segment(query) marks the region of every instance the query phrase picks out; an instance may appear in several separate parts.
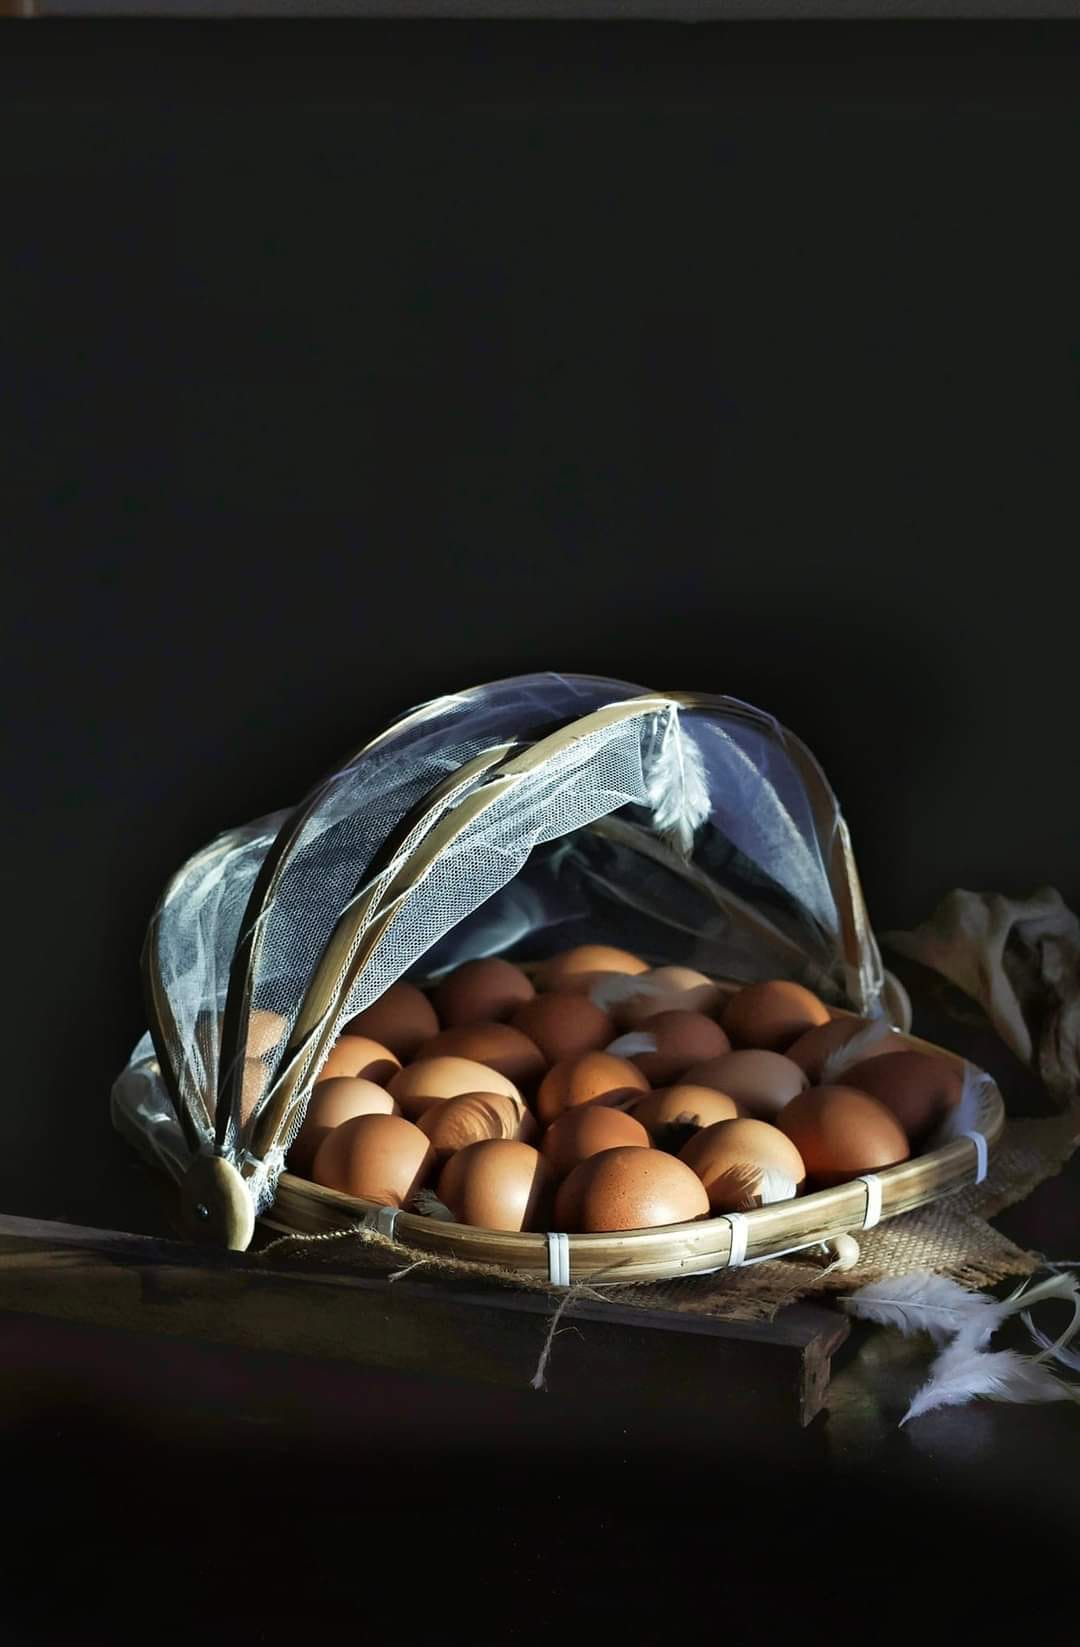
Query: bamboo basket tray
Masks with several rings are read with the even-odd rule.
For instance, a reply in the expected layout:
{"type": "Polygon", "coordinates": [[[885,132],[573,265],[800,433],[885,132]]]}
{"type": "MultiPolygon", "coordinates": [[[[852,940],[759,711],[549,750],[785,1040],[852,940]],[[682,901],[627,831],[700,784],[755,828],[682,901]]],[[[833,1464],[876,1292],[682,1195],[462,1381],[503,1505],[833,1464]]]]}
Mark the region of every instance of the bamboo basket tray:
{"type": "MultiPolygon", "coordinates": [[[[606,1284],[630,1283],[712,1272],[730,1267],[736,1224],[726,1215],[689,1223],[624,1232],[565,1236],[559,1244],[569,1251],[569,1283],[603,1278],[606,1284]]],[[[741,1263],[760,1261],[812,1247],[866,1227],[870,1191],[865,1181],[857,1180],[741,1214],[746,1241],[741,1263]]],[[[447,1222],[402,1211],[393,1223],[394,1235],[406,1246],[463,1263],[495,1266],[540,1280],[553,1281],[552,1239],[545,1233],[507,1233],[447,1222]]],[[[965,1136],[875,1175],[881,1191],[881,1221],[939,1199],[977,1181],[981,1154],[974,1140],[965,1136]]],[[[367,1223],[381,1210],[372,1203],[327,1189],[287,1172],[279,1180],[275,1202],[259,1223],[277,1232],[321,1235],[367,1223]]],[[[1005,1128],[1004,1104],[996,1084],[984,1087],[978,1129],[986,1140],[986,1159],[991,1158],[1005,1128]]],[[[904,1046],[964,1063],[956,1054],[904,1033],[904,1046]]],[[[732,993],[738,986],[724,982],[721,987],[732,993]]]]}

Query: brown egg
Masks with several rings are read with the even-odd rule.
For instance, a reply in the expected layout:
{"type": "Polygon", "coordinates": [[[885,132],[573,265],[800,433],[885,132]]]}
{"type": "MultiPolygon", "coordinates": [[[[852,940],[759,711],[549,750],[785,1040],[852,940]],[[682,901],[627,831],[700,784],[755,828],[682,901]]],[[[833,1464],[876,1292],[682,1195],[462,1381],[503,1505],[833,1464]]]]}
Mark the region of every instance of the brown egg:
{"type": "Polygon", "coordinates": [[[575,994],[587,992],[597,975],[611,973],[643,973],[649,970],[647,962],[625,950],[602,945],[582,945],[550,958],[539,968],[536,978],[537,989],[575,994]]]}
{"type": "Polygon", "coordinates": [[[247,1056],[260,1058],[267,1062],[280,1046],[286,1026],[284,1017],[279,1013],[266,1009],[251,1010],[245,1051],[247,1056]]]}
{"type": "Polygon", "coordinates": [[[458,1150],[485,1139],[520,1139],[525,1142],[538,1135],[537,1122],[521,1101],[502,1094],[477,1092],[458,1096],[431,1105],[419,1118],[416,1124],[430,1140],[440,1162],[458,1150]]]}
{"type": "Polygon", "coordinates": [[[697,1174],[706,1189],[711,1209],[718,1213],[752,1209],[767,1200],[787,1198],[765,1192],[765,1174],[770,1173],[798,1188],[805,1182],[806,1170],[798,1150],[776,1126],[757,1119],[734,1119],[720,1122],[700,1130],[681,1150],[679,1158],[697,1174]]]}
{"type": "Polygon", "coordinates": [[[247,1057],[244,1061],[243,1068],[241,1098],[241,1123],[246,1124],[253,1114],[269,1082],[271,1073],[267,1065],[257,1058],[247,1057]]]}
{"type": "Polygon", "coordinates": [[[920,1143],[960,1102],[963,1086],[963,1068],[946,1058],[911,1050],[899,1050],[888,1058],[870,1057],[843,1072],[843,1085],[866,1093],[880,1102],[897,1118],[909,1141],[920,1143]]]}
{"type": "Polygon", "coordinates": [[[581,1161],[603,1150],[618,1147],[650,1147],[650,1139],[645,1127],[636,1119],[623,1111],[598,1104],[591,1104],[566,1110],[551,1124],[544,1136],[540,1150],[558,1175],[565,1175],[581,1161]]]}
{"type": "Polygon", "coordinates": [[[545,1073],[547,1061],[535,1042],[519,1029],[510,1024],[482,1023],[461,1026],[444,1030],[420,1047],[418,1060],[446,1056],[468,1059],[496,1070],[519,1088],[529,1088],[545,1073]]]}
{"type": "Polygon", "coordinates": [[[441,1023],[448,1028],[471,1024],[505,1020],[520,1005],[534,998],[535,991],[531,981],[519,967],[499,957],[490,957],[466,962],[444,978],[434,991],[433,999],[441,1023]]]}
{"type": "Polygon", "coordinates": [[[653,1037],[656,1043],[656,1051],[629,1054],[631,1059],[645,1075],[653,1086],[668,1086],[678,1081],[692,1066],[730,1051],[730,1043],[725,1033],[717,1023],[703,1014],[675,1009],[663,1011],[650,1017],[642,1032],[653,1037]]]}
{"type": "MultiPolygon", "coordinates": [[[[859,1017],[834,1018],[828,1023],[808,1030],[789,1046],[785,1056],[800,1066],[814,1085],[821,1081],[826,1060],[835,1052],[839,1052],[856,1035],[870,1028],[870,1021],[859,1017]]],[[[864,1057],[868,1059],[905,1051],[904,1040],[888,1027],[884,1025],[881,1039],[865,1049],[864,1057]]]]}
{"type": "Polygon", "coordinates": [[[828,1187],[869,1172],[876,1172],[906,1160],[910,1153],[907,1139],[896,1117],[874,1097],[846,1086],[810,1087],[789,1103],[777,1119],[777,1126],[792,1140],[804,1160],[808,1176],[817,1187],[828,1187]]]}
{"type": "MultiPolygon", "coordinates": [[[[253,1009],[250,1014],[245,1049],[246,1057],[270,1063],[279,1049],[285,1030],[285,1019],[281,1014],[265,1009],[253,1009]]],[[[215,1069],[218,1065],[224,1014],[207,1012],[197,1014],[194,1030],[194,1038],[206,1067],[215,1069]]]]}
{"type": "Polygon", "coordinates": [[[747,986],[730,998],[721,1015],[721,1022],[736,1047],[753,1047],[782,1052],[807,1030],[830,1021],[828,1009],[813,993],[798,984],[783,979],[747,986]]]}
{"type": "Polygon", "coordinates": [[[365,1036],[385,1046],[402,1062],[412,1059],[421,1045],[437,1033],[440,1026],[434,1008],[426,995],[416,985],[400,979],[390,986],[374,1003],[352,1018],[345,1026],[343,1034],[365,1036]]]}
{"type": "Polygon", "coordinates": [[[386,1086],[401,1068],[399,1061],[387,1047],[359,1034],[349,1034],[340,1038],[331,1051],[318,1076],[318,1082],[336,1077],[359,1077],[379,1085],[386,1086]]]}
{"type": "Polygon", "coordinates": [[[704,1086],[714,1086],[734,1099],[748,1116],[770,1120],[807,1085],[803,1071],[783,1054],[753,1049],[743,1049],[709,1060],[688,1070],[684,1078],[688,1082],[704,1086]]]}
{"type": "Polygon", "coordinates": [[[632,1062],[604,1052],[592,1052],[556,1063],[542,1081],[536,1099],[536,1111],[543,1125],[551,1124],[564,1110],[596,1103],[615,1106],[630,1095],[649,1091],[648,1080],[632,1062]]]}
{"type": "Polygon", "coordinates": [[[326,1187],[381,1205],[402,1207],[424,1183],[434,1165],[435,1155],[428,1138],[414,1124],[397,1115],[366,1114],[346,1121],[329,1132],[318,1147],[312,1167],[312,1179],[326,1187]]]}
{"type": "Polygon", "coordinates": [[[395,1101],[385,1089],[365,1079],[345,1077],[334,1077],[321,1081],[314,1087],[302,1125],[288,1152],[289,1171],[307,1176],[318,1149],[327,1134],[345,1121],[364,1114],[399,1114],[399,1109],[395,1101]]]}
{"type": "Polygon", "coordinates": [[[737,1118],[740,1109],[732,1097],[708,1086],[691,1084],[687,1081],[647,1094],[631,1106],[630,1114],[644,1126],[654,1138],[679,1124],[702,1128],[723,1120],[737,1118]]]}
{"type": "Polygon", "coordinates": [[[516,1009],[510,1022],[539,1047],[548,1065],[603,1048],[615,1036],[615,1027],[609,1015],[584,996],[552,993],[540,996],[516,1009]]]}
{"type": "Polygon", "coordinates": [[[624,997],[611,1009],[613,1018],[620,1029],[631,1030],[641,1026],[645,1020],[661,1011],[676,1009],[711,1014],[722,998],[720,987],[700,972],[679,965],[654,968],[640,979],[646,987],[638,994],[624,997]]]}
{"type": "Polygon", "coordinates": [[[554,1212],[554,1228],[571,1233],[591,1233],[658,1227],[708,1217],[708,1196],[696,1175],[675,1157],[656,1150],[623,1145],[594,1154],[574,1168],[557,1191],[554,1212]]]}
{"type": "Polygon", "coordinates": [[[552,1178],[552,1168],[536,1149],[520,1141],[497,1140],[474,1142],[449,1157],[439,1176],[437,1194],[458,1222],[488,1229],[518,1231],[543,1226],[552,1178]]]}
{"type": "Polygon", "coordinates": [[[496,1071],[473,1060],[459,1057],[441,1056],[414,1062],[398,1073],[389,1084],[389,1090],[408,1118],[417,1119],[432,1105],[465,1094],[480,1092],[501,1093],[521,1102],[521,1095],[514,1083],[496,1071]]]}

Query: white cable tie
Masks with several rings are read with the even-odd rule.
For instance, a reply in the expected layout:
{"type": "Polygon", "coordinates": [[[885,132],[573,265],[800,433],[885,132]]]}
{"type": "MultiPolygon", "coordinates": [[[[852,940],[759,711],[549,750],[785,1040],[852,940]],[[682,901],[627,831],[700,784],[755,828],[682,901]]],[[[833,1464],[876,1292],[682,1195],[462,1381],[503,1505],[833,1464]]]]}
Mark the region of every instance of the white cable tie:
{"type": "Polygon", "coordinates": [[[882,1187],[880,1178],[875,1174],[866,1174],[858,1177],[855,1181],[864,1183],[866,1190],[866,1207],[862,1228],[866,1230],[876,1226],[880,1221],[882,1210],[882,1187]]]}
{"type": "Polygon", "coordinates": [[[738,1267],[743,1264],[746,1256],[748,1237],[748,1221],[744,1214],[736,1212],[725,1214],[731,1229],[731,1240],[728,1267],[738,1267]]]}
{"type": "Polygon", "coordinates": [[[393,1242],[395,1238],[395,1227],[400,1208],[392,1206],[381,1206],[376,1211],[373,1222],[375,1230],[393,1242]]]}
{"type": "Polygon", "coordinates": [[[977,1163],[975,1183],[979,1184],[986,1178],[988,1167],[988,1146],[986,1137],[978,1130],[965,1131],[961,1136],[968,1138],[975,1144],[977,1153],[977,1163]]]}
{"type": "Polygon", "coordinates": [[[551,1285],[561,1287],[570,1287],[570,1251],[568,1234],[549,1232],[546,1237],[549,1269],[549,1281],[551,1285]]]}

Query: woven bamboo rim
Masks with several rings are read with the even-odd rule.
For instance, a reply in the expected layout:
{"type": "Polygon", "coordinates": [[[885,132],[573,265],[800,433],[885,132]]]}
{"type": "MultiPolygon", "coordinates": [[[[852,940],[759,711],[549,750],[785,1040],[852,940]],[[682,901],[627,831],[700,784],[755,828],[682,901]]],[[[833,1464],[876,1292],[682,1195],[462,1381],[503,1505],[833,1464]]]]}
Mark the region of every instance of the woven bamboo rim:
{"type": "MultiPolygon", "coordinates": [[[[567,1236],[570,1283],[603,1276],[606,1285],[658,1280],[728,1268],[732,1253],[733,1224],[725,1215],[691,1223],[625,1232],[567,1236]]],[[[868,1187],[859,1179],[745,1213],[746,1240],[743,1263],[765,1260],[824,1243],[863,1228],[868,1206],[868,1187]]],[[[499,1232],[448,1222],[401,1211],[394,1222],[395,1236],[406,1246],[466,1264],[494,1266],[546,1281],[551,1276],[548,1234],[499,1232]]],[[[924,1206],[977,1181],[980,1151],[973,1139],[965,1136],[876,1174],[881,1190],[881,1221],[924,1206]]],[[[327,1189],[286,1172],[279,1179],[275,1203],[259,1222],[286,1234],[323,1235],[357,1226],[377,1210],[376,1204],[327,1189]]],[[[998,1087],[989,1082],[983,1090],[979,1127],[990,1159],[1004,1131],[1005,1109],[998,1087]]],[[[904,1046],[964,1064],[957,1054],[905,1033],[904,1046]]],[[[739,986],[723,983],[730,992],[739,986]]]]}

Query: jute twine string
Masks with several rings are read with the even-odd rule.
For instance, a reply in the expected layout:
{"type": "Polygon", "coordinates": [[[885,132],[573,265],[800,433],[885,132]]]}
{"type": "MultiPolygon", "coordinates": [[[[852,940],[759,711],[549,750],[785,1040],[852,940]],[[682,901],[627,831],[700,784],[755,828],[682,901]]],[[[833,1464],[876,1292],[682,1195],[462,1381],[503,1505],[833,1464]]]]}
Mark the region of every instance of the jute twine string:
{"type": "MultiPolygon", "coordinates": [[[[372,1250],[372,1254],[393,1255],[396,1260],[408,1254],[408,1263],[385,1274],[385,1280],[392,1283],[422,1268],[430,1267],[445,1273],[449,1269],[470,1280],[480,1273],[484,1279],[515,1288],[524,1287],[547,1294],[554,1292],[550,1286],[537,1278],[518,1276],[498,1267],[455,1263],[435,1254],[420,1253],[369,1225],[358,1223],[345,1228],[319,1234],[286,1234],[270,1242],[251,1255],[258,1261],[289,1247],[297,1256],[305,1256],[305,1249],[352,1242],[372,1250]]],[[[573,1304],[585,1299],[609,1303],[611,1286],[605,1291],[600,1290],[602,1277],[612,1272],[605,1268],[559,1291],[557,1305],[549,1319],[534,1373],[528,1382],[531,1389],[542,1390],[547,1388],[546,1374],[556,1338],[564,1331],[578,1332],[578,1328],[561,1326],[562,1318],[573,1304]]]]}

